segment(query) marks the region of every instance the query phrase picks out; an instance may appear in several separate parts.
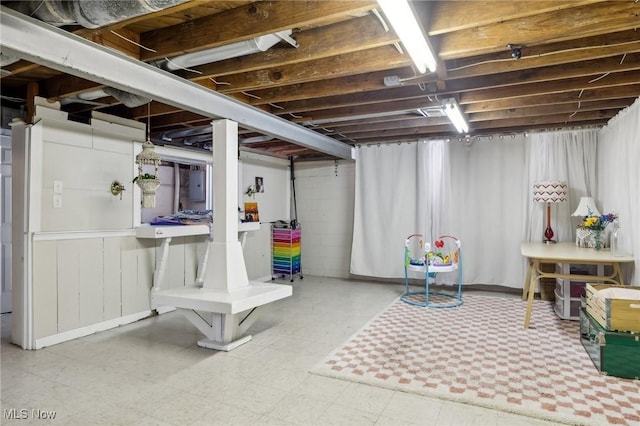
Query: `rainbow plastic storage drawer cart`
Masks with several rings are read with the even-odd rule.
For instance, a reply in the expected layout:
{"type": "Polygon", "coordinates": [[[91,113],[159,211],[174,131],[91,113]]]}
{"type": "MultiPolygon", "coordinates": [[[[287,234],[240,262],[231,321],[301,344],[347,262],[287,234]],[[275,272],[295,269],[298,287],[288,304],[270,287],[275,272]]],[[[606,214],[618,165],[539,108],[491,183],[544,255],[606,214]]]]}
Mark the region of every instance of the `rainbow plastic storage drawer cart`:
{"type": "Polygon", "coordinates": [[[609,331],[604,328],[581,307],[580,312],[580,334],[581,342],[598,370],[604,374],[617,377],[635,379],[640,379],[640,333],[609,331]]]}

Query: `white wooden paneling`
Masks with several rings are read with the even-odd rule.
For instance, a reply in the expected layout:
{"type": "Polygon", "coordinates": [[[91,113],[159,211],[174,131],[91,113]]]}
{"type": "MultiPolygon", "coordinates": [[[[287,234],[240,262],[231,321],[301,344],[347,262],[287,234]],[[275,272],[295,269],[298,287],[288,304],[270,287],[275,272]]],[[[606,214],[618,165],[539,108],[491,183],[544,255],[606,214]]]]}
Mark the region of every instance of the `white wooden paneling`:
{"type": "Polygon", "coordinates": [[[92,145],[92,131],[89,125],[81,123],[70,121],[45,120],[44,141],[48,142],[86,148],[90,148],[92,145]]]}
{"type": "Polygon", "coordinates": [[[82,190],[64,189],[62,196],[62,208],[53,208],[53,188],[47,188],[42,191],[42,209],[41,230],[45,232],[56,231],[60,232],[67,231],[81,231],[90,229],[91,217],[89,213],[91,201],[91,191],[87,190],[82,190]]]}
{"type": "Polygon", "coordinates": [[[12,162],[11,139],[10,132],[3,128],[0,137],[0,276],[1,283],[0,304],[0,312],[3,313],[11,312],[12,308],[12,228],[12,162]]]}
{"type": "MultiPolygon", "coordinates": [[[[117,318],[123,315],[122,310],[122,283],[121,250],[122,240],[126,240],[127,238],[104,238],[103,266],[104,276],[103,280],[104,290],[104,319],[109,320],[117,318]]],[[[130,240],[133,238],[128,238],[130,240]]]]}
{"type": "MultiPolygon", "coordinates": [[[[125,137],[112,133],[102,131],[94,128],[93,133],[93,148],[98,151],[117,153],[129,156],[131,155],[131,147],[132,141],[137,138],[131,137],[125,137]]],[[[142,139],[136,139],[140,141],[144,140],[144,132],[141,133],[142,139]]],[[[133,133],[138,133],[138,131],[134,131],[133,133]]],[[[121,125],[116,127],[122,127],[121,125]]]]}
{"type": "Polygon", "coordinates": [[[72,330],[81,326],[80,319],[80,292],[79,257],[77,241],[73,240],[57,241],[57,272],[58,292],[57,296],[58,304],[58,331],[61,332],[72,330]]]}
{"type": "Polygon", "coordinates": [[[92,156],[90,147],[81,147],[56,143],[46,140],[49,136],[47,133],[48,127],[45,127],[43,135],[44,141],[43,148],[44,156],[46,160],[43,165],[43,188],[53,188],[53,180],[62,180],[64,183],[64,191],[82,189],[87,190],[91,190],[91,182],[87,177],[93,173],[94,164],[92,164],[92,156]]]}
{"type": "Polygon", "coordinates": [[[138,249],[137,280],[135,284],[135,291],[133,299],[133,313],[139,312],[150,309],[150,294],[153,278],[153,273],[155,265],[154,246],[153,241],[138,240],[138,249]]]}
{"type": "Polygon", "coordinates": [[[92,111],[91,125],[94,131],[104,132],[108,134],[117,135],[124,139],[133,140],[137,140],[141,142],[145,139],[146,131],[146,123],[114,116],[96,111],[92,111]]]}
{"type": "Polygon", "coordinates": [[[80,326],[85,326],[104,321],[104,278],[103,255],[103,239],[93,239],[77,240],[76,245],[78,252],[79,302],[79,316],[80,326]]]}
{"type": "Polygon", "coordinates": [[[32,121],[37,122],[41,119],[55,120],[62,121],[66,121],[68,117],[68,113],[64,111],[60,111],[61,106],[59,102],[50,103],[48,99],[40,97],[35,97],[34,102],[36,106],[34,120],[32,121]]]}
{"type": "Polygon", "coordinates": [[[138,281],[138,241],[135,239],[126,238],[121,240],[120,253],[122,293],[122,315],[129,315],[140,311],[137,307],[136,297],[138,281]]]}
{"type": "Polygon", "coordinates": [[[57,245],[55,241],[45,241],[33,243],[33,308],[34,316],[33,320],[34,328],[34,338],[40,338],[52,335],[58,333],[58,306],[57,302],[58,298],[57,277],[57,245]]]}

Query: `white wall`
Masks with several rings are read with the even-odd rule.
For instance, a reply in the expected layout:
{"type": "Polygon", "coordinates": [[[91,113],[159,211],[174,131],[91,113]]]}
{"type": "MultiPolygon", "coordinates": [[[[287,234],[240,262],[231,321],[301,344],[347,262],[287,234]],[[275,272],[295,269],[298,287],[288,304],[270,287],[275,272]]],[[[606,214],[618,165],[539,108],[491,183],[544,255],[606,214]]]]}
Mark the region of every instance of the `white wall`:
{"type": "Polygon", "coordinates": [[[294,164],[298,219],[301,225],[302,232],[301,267],[303,274],[321,276],[346,278],[350,276],[349,270],[353,229],[353,217],[355,190],[355,163],[339,159],[337,163],[333,161],[311,162],[303,162],[294,164]]]}
{"type": "Polygon", "coordinates": [[[239,185],[241,196],[239,196],[240,207],[244,209],[244,202],[257,202],[261,226],[259,231],[248,233],[244,251],[247,272],[250,279],[257,279],[271,276],[271,222],[278,220],[289,220],[289,199],[290,189],[288,161],[276,158],[241,152],[239,165],[241,178],[239,185]],[[251,197],[245,194],[248,186],[254,185],[256,177],[263,177],[264,192],[255,194],[251,197]]]}

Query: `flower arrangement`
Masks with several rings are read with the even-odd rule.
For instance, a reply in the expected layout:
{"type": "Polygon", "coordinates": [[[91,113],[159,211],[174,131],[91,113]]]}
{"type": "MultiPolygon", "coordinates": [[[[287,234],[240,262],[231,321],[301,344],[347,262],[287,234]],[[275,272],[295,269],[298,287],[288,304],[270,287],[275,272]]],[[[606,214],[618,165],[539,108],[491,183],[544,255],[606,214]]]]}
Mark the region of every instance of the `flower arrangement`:
{"type": "Polygon", "coordinates": [[[607,246],[607,239],[603,233],[609,223],[613,222],[617,219],[617,215],[614,213],[608,213],[610,214],[596,215],[590,214],[584,217],[583,221],[578,227],[576,235],[576,245],[583,247],[591,247],[597,250],[599,250],[607,246]]]}
{"type": "Polygon", "coordinates": [[[617,215],[614,213],[609,213],[598,216],[594,215],[590,215],[585,217],[581,226],[584,228],[594,231],[603,231],[607,226],[610,223],[617,219],[617,215]]]}

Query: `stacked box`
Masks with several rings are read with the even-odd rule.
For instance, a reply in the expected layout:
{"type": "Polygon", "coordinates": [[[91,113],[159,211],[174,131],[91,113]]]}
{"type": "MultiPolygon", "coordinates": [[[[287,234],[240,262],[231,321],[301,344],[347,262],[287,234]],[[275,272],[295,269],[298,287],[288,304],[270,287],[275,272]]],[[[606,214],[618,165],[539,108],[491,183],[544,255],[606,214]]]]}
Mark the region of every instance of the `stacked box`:
{"type": "Polygon", "coordinates": [[[606,284],[594,284],[588,283],[586,286],[586,309],[590,316],[594,318],[604,329],[611,330],[640,333],[640,302],[637,298],[631,299],[627,299],[605,298],[599,291],[607,288],[618,287],[623,289],[640,291],[640,287],[624,286],[618,286],[606,284]]]}
{"type": "Polygon", "coordinates": [[[595,366],[601,373],[617,377],[633,379],[640,379],[640,333],[608,331],[583,308],[580,308],[580,340],[595,366]]]}

